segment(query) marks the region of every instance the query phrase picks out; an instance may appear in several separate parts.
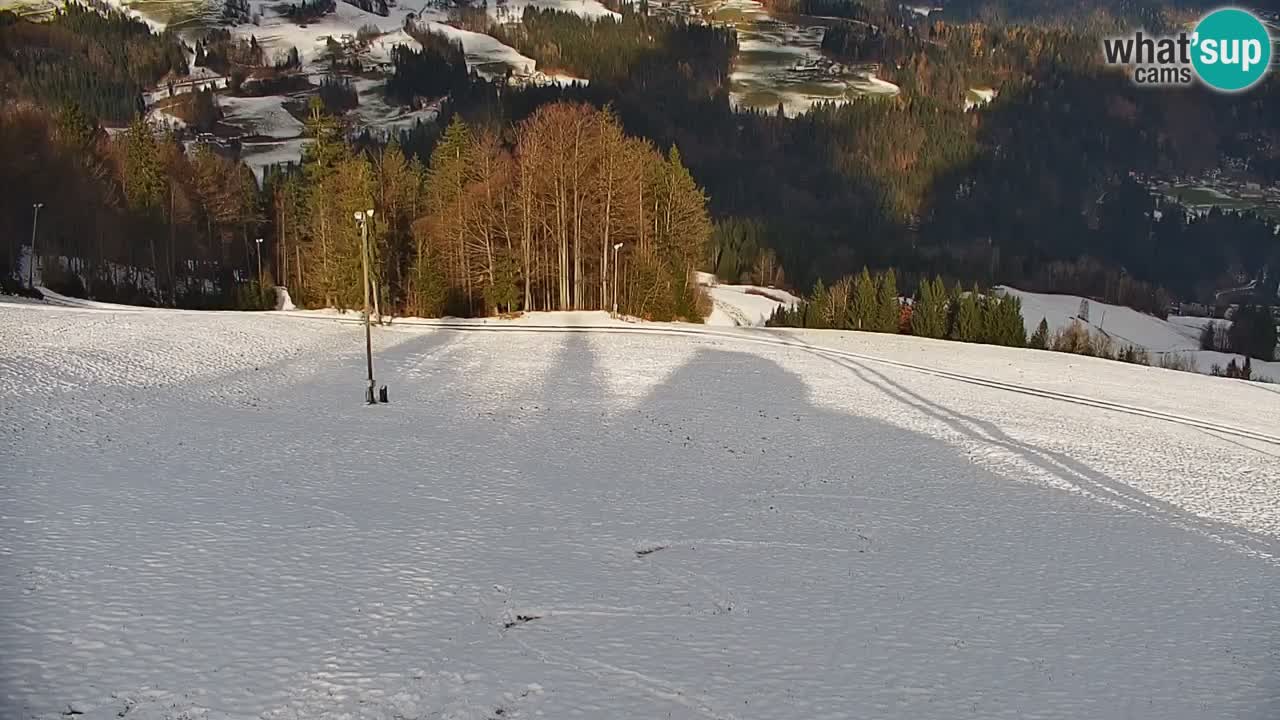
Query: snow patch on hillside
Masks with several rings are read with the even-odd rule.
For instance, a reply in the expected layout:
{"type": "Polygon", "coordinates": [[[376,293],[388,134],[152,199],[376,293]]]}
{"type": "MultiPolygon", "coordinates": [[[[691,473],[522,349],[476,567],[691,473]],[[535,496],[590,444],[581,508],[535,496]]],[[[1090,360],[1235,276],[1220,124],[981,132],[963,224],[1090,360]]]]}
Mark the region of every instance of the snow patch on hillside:
{"type": "Polygon", "coordinates": [[[489,12],[492,17],[505,21],[517,21],[521,18],[526,7],[535,7],[571,13],[590,19],[605,17],[620,18],[620,14],[612,11],[596,0],[507,0],[500,4],[496,2],[489,4],[489,12]]]}
{"type": "Polygon", "coordinates": [[[387,101],[385,95],[386,80],[381,79],[358,78],[351,83],[359,95],[359,104],[353,112],[363,126],[390,136],[399,131],[411,129],[420,122],[428,122],[438,117],[440,106],[439,102],[430,103],[420,109],[414,109],[387,101]]]}
{"type": "Polygon", "coordinates": [[[794,306],[801,299],[784,290],[747,285],[721,285],[712,273],[697,272],[697,281],[707,292],[713,303],[712,313],[705,320],[706,325],[725,326],[743,326],[752,327],[763,326],[778,307],[785,305],[789,307],[794,306]]]}
{"type": "Polygon", "coordinates": [[[300,162],[306,146],[311,140],[307,138],[297,138],[285,140],[262,142],[244,142],[241,147],[241,160],[251,169],[260,185],[263,180],[265,169],[270,166],[279,164],[296,163],[300,162]]]}
{"type": "Polygon", "coordinates": [[[154,33],[162,33],[166,28],[166,23],[157,20],[131,7],[127,0],[105,0],[106,4],[116,9],[133,18],[141,21],[147,24],[154,33]]]}
{"type": "MultiPolygon", "coordinates": [[[[1225,323],[1221,320],[1172,316],[1165,320],[1126,307],[1088,300],[1088,328],[1111,337],[1117,349],[1128,345],[1148,350],[1154,364],[1162,354],[1176,354],[1194,363],[1198,372],[1208,374],[1214,365],[1225,366],[1232,359],[1240,361],[1240,355],[1201,350],[1199,340],[1201,328],[1208,323],[1225,323]]],[[[996,289],[1021,299],[1024,324],[1029,336],[1035,332],[1042,318],[1048,323],[1050,335],[1078,320],[1083,297],[1078,296],[1027,292],[1000,285],[996,289]]],[[[1255,375],[1280,382],[1280,362],[1255,361],[1253,367],[1255,375]]]]}
{"type": "Polygon", "coordinates": [[[147,113],[147,118],[148,122],[163,128],[171,130],[177,130],[186,127],[187,123],[179,117],[159,108],[152,108],[147,113]]]}
{"type": "MultiPolygon", "coordinates": [[[[1088,322],[1094,329],[1103,330],[1117,342],[1131,344],[1156,352],[1191,350],[1198,349],[1198,335],[1187,328],[1129,308],[1088,300],[1088,322]]],[[[1041,319],[1046,318],[1051,332],[1069,325],[1078,318],[1083,298],[1071,295],[1032,293],[1006,287],[996,288],[1021,299],[1024,323],[1029,335],[1035,331],[1041,319]]]]}
{"type": "Polygon", "coordinates": [[[246,133],[280,139],[298,138],[304,130],[303,124],[285,109],[283,96],[244,97],[220,96],[217,101],[224,113],[224,121],[242,128],[246,133]]]}
{"type": "Polygon", "coordinates": [[[141,312],[149,309],[144,307],[102,302],[62,295],[42,286],[37,286],[37,289],[43,297],[44,302],[54,306],[83,309],[106,310],[121,312],[141,312]]]}
{"type": "Polygon", "coordinates": [[[998,91],[992,88],[971,88],[967,91],[964,103],[964,111],[968,111],[988,105],[997,97],[998,91]]]}
{"type": "Polygon", "coordinates": [[[896,84],[882,79],[873,73],[866,73],[866,74],[855,78],[850,81],[851,86],[863,93],[870,95],[879,95],[888,96],[900,94],[901,90],[896,84]]]}
{"type": "Polygon", "coordinates": [[[424,23],[431,31],[461,42],[465,53],[469,69],[475,69],[483,75],[491,77],[501,77],[505,72],[491,66],[500,64],[511,68],[517,74],[528,75],[533,73],[536,67],[536,61],[523,55],[513,48],[488,35],[458,28],[439,22],[424,23]]]}

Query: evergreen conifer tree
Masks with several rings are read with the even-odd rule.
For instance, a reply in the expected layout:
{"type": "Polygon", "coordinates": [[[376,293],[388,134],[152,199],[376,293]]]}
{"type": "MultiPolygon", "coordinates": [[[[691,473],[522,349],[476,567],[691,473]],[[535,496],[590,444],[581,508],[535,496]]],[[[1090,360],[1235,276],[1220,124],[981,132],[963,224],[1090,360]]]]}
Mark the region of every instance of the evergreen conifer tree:
{"type": "Polygon", "coordinates": [[[1042,319],[1037,327],[1028,344],[1030,348],[1045,350],[1048,346],[1048,340],[1049,330],[1047,322],[1047,318],[1042,317],[1042,319]]]}
{"type": "Polygon", "coordinates": [[[978,309],[978,336],[977,341],[988,344],[1001,344],[1001,331],[999,313],[999,298],[984,294],[978,294],[976,287],[974,293],[976,297],[975,301],[978,309]]]}
{"type": "Polygon", "coordinates": [[[954,339],[965,342],[978,342],[981,336],[982,328],[981,311],[978,304],[978,294],[975,286],[973,291],[963,296],[960,300],[952,335],[954,339]]]}
{"type": "Polygon", "coordinates": [[[853,293],[849,308],[850,316],[850,328],[857,330],[871,330],[877,314],[877,288],[868,269],[864,266],[861,272],[854,280],[853,293]]]}
{"type": "Polygon", "coordinates": [[[958,280],[951,289],[945,293],[946,301],[946,308],[944,328],[943,329],[945,338],[958,339],[956,324],[958,319],[961,304],[961,300],[964,294],[963,288],[958,280]]]}
{"type": "Polygon", "coordinates": [[[927,279],[921,282],[912,310],[911,321],[911,331],[914,336],[933,338],[938,336],[935,323],[939,301],[934,295],[932,282],[927,279]]]}
{"type": "Polygon", "coordinates": [[[1003,322],[1006,344],[1015,347],[1025,347],[1027,343],[1026,327],[1021,309],[1021,300],[1015,296],[1005,296],[1002,300],[1003,322]]]}
{"type": "Polygon", "coordinates": [[[828,291],[820,277],[815,283],[808,303],[809,311],[804,327],[819,329],[830,327],[823,315],[823,310],[827,307],[828,297],[828,291]]]}
{"type": "Polygon", "coordinates": [[[896,278],[894,271],[890,268],[880,276],[877,289],[876,304],[876,318],[875,329],[880,332],[893,333],[898,333],[901,310],[897,291],[896,278]]]}

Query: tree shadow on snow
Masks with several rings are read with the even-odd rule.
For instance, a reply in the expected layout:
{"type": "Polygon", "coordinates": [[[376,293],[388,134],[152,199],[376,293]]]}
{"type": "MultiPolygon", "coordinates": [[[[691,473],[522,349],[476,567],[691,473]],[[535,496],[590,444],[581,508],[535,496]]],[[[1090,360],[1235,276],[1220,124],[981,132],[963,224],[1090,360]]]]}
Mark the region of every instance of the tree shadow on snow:
{"type": "MultiPolygon", "coordinates": [[[[363,406],[364,348],[342,347],[342,365],[270,395],[275,402],[231,415],[216,407],[158,416],[133,431],[150,437],[112,455],[103,503],[119,514],[123,497],[141,529],[168,518],[154,539],[193,577],[217,580],[240,571],[224,562],[233,542],[263,577],[294,577],[289,588],[253,582],[242,612],[193,637],[192,648],[220,653],[223,638],[253,634],[252,618],[289,615],[303,592],[320,601],[316,622],[331,612],[346,634],[316,631],[314,664],[330,649],[355,667],[371,641],[442,666],[501,670],[501,682],[546,684],[566,700],[648,703],[600,715],[651,716],[690,690],[705,692],[721,717],[748,695],[756,717],[884,715],[876,688],[933,687],[940,704],[913,717],[953,717],[994,678],[1026,680],[1028,665],[1012,655],[1045,657],[1063,667],[1083,667],[1073,652],[1120,654],[1099,640],[1108,633],[1133,641],[1124,651],[1160,689],[1191,699],[1199,669],[1160,654],[1193,651],[1202,631],[1259,639],[1240,652],[1259,663],[1272,620],[1242,609],[1254,587],[1267,581],[1255,561],[1170,526],[1168,520],[1266,550],[1263,539],[1190,517],[1059,454],[1022,444],[993,425],[941,407],[862,365],[837,363],[890,397],[1147,517],[1098,515],[1095,501],[1001,480],[940,439],[815,405],[811,386],[763,354],[733,350],[726,340],[532,331],[509,334],[437,329],[413,334],[374,355],[378,383],[390,385],[390,405],[363,406]],[[1172,645],[1141,647],[1134,627],[1169,635],[1172,645]],[[1179,542],[1178,576],[1171,581],[1160,566],[1179,542]],[[682,362],[667,363],[654,347],[692,351],[682,362]],[[267,528],[271,552],[261,552],[250,528],[267,528]],[[194,519],[208,528],[197,543],[185,540],[194,519]],[[969,652],[946,644],[950,634],[973,642],[969,652]],[[792,686],[808,708],[786,707],[792,686]],[[736,663],[733,671],[702,672],[723,662],[736,663]],[[1183,592],[1170,612],[1169,587],[1183,592]],[[380,608],[353,617],[347,607],[380,608]],[[1082,601],[1105,592],[1106,605],[1082,601]],[[1127,544],[1100,550],[1099,539],[1127,544]]],[[[131,598],[148,621],[179,627],[210,600],[207,588],[182,586],[167,605],[131,598]]],[[[1105,668],[1069,684],[1079,698],[1124,699],[1105,668]]],[[[1049,707],[1062,700],[1060,683],[1021,686],[1023,707],[1049,707]]],[[[270,676],[272,654],[241,648],[242,673],[270,676]]],[[[175,670],[174,686],[197,683],[204,668],[198,659],[175,670]]],[[[124,687],[143,678],[123,673],[106,681],[124,687]]],[[[47,466],[50,449],[35,448],[31,456],[47,466]]],[[[277,638],[291,652],[297,640],[277,638]]]]}
{"type": "MultiPolygon", "coordinates": [[[[698,348],[673,370],[645,360],[651,341],[645,337],[567,334],[540,385],[538,407],[553,410],[545,422],[521,423],[526,509],[537,508],[557,533],[534,554],[572,554],[572,565],[558,566],[559,559],[529,560],[531,578],[563,577],[562,567],[577,567],[578,583],[546,592],[570,592],[629,605],[638,597],[609,598],[603,588],[630,563],[654,568],[656,582],[705,601],[707,613],[725,616],[754,610],[761,623],[795,623],[796,645],[771,648],[772,661],[817,670],[857,654],[852,648],[876,640],[869,628],[876,618],[906,645],[927,646],[930,631],[913,623],[938,616],[981,617],[969,630],[999,651],[970,658],[970,664],[1004,667],[1003,653],[1016,649],[1054,655],[1024,624],[1028,618],[1052,618],[1068,635],[1111,630],[1118,634],[1172,619],[1150,601],[1169,591],[1162,573],[1131,571],[1168,562],[1164,548],[1177,543],[1184,572],[1204,583],[1206,607],[1222,607],[1233,578],[1256,574],[1255,561],[1185,533],[1191,528],[1264,553],[1277,550],[1271,539],[1196,517],[1105,476],[1070,457],[1017,441],[995,425],[942,407],[863,365],[839,363],[862,381],[970,437],[1015,453],[1032,464],[1143,516],[1098,514],[1096,502],[1046,488],[1003,481],[944,441],[868,418],[819,407],[803,379],[761,354],[726,349],[722,342],[691,340],[698,348]],[[1100,589],[1081,588],[1080,578],[1053,565],[1059,557],[1087,563],[1100,589]],[[1113,609],[1105,620],[1079,604],[1081,593],[1107,592],[1113,609]],[[781,599],[813,599],[797,619],[771,615],[781,599]],[[823,558],[815,568],[843,568],[849,576],[805,577],[806,558],[823,558]],[[619,396],[613,376],[649,385],[635,396],[619,396]],[[1000,588],[1027,586],[1020,593],[998,595],[999,613],[986,608],[1000,588]],[[596,356],[598,344],[609,344],[610,365],[596,356]],[[1123,540],[1100,554],[1098,541],[1123,540]],[[1063,513],[1057,520],[1046,519],[1046,506],[1063,513]],[[841,599],[833,606],[820,601],[829,595],[841,599]],[[739,555],[733,564],[710,559],[739,555]]],[[[933,658],[898,670],[921,681],[953,672],[948,660],[933,658]]],[[[625,667],[627,657],[596,649],[604,636],[576,629],[577,648],[625,667]]],[[[761,628],[745,625],[706,631],[730,648],[761,628]]],[[[538,625],[539,638],[571,643],[553,610],[538,625]]],[[[1265,634],[1266,621],[1254,618],[1255,631],[1265,634]]],[[[663,675],[661,662],[644,670],[663,675]]],[[[1147,651],[1136,647],[1127,651],[1144,658],[1147,651]]]]}

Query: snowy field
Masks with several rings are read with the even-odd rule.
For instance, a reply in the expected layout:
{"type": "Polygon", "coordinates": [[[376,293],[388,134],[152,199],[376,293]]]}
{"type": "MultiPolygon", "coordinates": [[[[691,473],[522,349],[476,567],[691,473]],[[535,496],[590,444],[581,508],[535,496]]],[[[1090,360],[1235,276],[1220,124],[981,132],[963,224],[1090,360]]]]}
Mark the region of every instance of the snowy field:
{"type": "Polygon", "coordinates": [[[706,272],[695,272],[696,280],[706,291],[712,302],[712,311],[705,320],[705,324],[713,326],[744,327],[762,327],[777,308],[783,305],[791,307],[802,300],[798,296],[777,288],[748,285],[721,284],[714,274],[706,272]]]}
{"type": "Polygon", "coordinates": [[[224,113],[224,122],[241,127],[248,134],[280,139],[297,138],[303,134],[304,125],[283,107],[285,98],[279,95],[259,97],[237,97],[228,95],[219,97],[218,102],[224,113]]]}
{"type": "Polygon", "coordinates": [[[739,47],[730,76],[730,101],[736,107],[747,107],[773,112],[780,104],[788,117],[800,116],[819,102],[844,102],[868,95],[896,95],[899,91],[898,86],[873,76],[870,66],[833,69],[821,50],[822,37],[831,19],[787,14],[781,20],[770,15],[759,0],[677,0],[655,3],[662,11],[734,26],[737,32],[739,47]]]}
{"type": "MultiPolygon", "coordinates": [[[[1225,367],[1231,360],[1242,361],[1242,355],[1201,350],[1199,336],[1205,324],[1219,322],[1209,318],[1170,316],[1166,321],[1126,307],[1107,304],[1089,300],[1089,330],[1110,336],[1117,350],[1129,345],[1148,350],[1156,363],[1163,354],[1177,355],[1193,364],[1198,372],[1208,374],[1214,365],[1225,367]]],[[[1082,298],[1078,296],[1034,293],[1008,288],[1000,288],[1004,292],[1020,297],[1025,327],[1029,336],[1034,333],[1042,318],[1046,320],[1051,334],[1077,320],[1082,298]]],[[[1253,365],[1254,375],[1280,383],[1280,362],[1255,361],[1253,365]]]]}
{"type": "MultiPolygon", "coordinates": [[[[620,324],[570,332],[528,324],[397,325],[375,329],[376,368],[392,404],[363,406],[363,334],[356,325],[315,314],[201,313],[0,303],[0,573],[0,718],[241,720],[247,718],[938,718],[1272,718],[1280,716],[1277,640],[1280,635],[1280,394],[1271,387],[1064,355],[879,335],[620,324]]],[[[606,325],[590,315],[567,317],[580,325],[606,325]]]]}
{"type": "Polygon", "coordinates": [[[713,310],[706,320],[707,325],[736,326],[764,326],[771,315],[782,305],[792,306],[800,300],[786,291],[772,288],[761,288],[745,285],[717,285],[706,289],[713,302],[713,310]]]}

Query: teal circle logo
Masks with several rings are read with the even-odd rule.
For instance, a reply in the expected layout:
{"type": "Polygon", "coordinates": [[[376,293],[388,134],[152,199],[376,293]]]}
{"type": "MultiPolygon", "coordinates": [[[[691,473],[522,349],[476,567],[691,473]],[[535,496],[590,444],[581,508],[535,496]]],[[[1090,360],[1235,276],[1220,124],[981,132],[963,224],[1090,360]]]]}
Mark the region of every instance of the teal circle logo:
{"type": "Polygon", "coordinates": [[[1272,40],[1264,23],[1250,12],[1236,8],[1225,8],[1213,12],[1204,17],[1196,27],[1192,51],[1193,66],[1203,82],[1217,90],[1231,92],[1247,89],[1259,81],[1268,69],[1273,51],[1272,40]]]}

